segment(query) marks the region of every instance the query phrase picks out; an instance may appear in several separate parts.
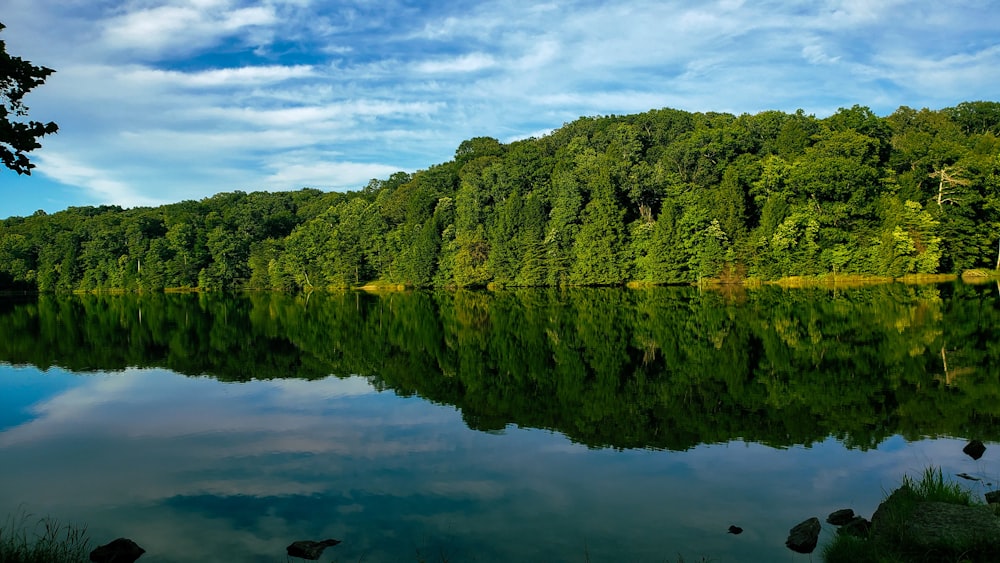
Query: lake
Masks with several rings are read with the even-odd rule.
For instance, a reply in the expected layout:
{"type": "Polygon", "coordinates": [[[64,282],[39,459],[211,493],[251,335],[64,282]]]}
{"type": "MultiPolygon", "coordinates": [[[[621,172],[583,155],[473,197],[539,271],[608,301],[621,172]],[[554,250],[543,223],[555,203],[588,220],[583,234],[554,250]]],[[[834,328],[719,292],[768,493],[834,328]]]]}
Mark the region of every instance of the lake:
{"type": "MultiPolygon", "coordinates": [[[[0,510],[9,515],[23,511],[85,525],[96,545],[124,535],[148,550],[140,561],[285,561],[285,546],[297,539],[341,539],[321,561],[701,561],[819,561],[784,548],[789,527],[848,506],[867,518],[903,475],[919,476],[928,465],[984,479],[962,482],[978,491],[1000,478],[1000,289],[996,285],[891,285],[849,289],[761,289],[720,292],[683,288],[284,294],[44,295],[0,298],[0,510]],[[986,455],[976,461],[961,451],[971,438],[986,443],[986,455]],[[730,524],[744,528],[740,536],[726,533],[730,524]]],[[[835,530],[824,523],[821,546],[835,530]]]]}

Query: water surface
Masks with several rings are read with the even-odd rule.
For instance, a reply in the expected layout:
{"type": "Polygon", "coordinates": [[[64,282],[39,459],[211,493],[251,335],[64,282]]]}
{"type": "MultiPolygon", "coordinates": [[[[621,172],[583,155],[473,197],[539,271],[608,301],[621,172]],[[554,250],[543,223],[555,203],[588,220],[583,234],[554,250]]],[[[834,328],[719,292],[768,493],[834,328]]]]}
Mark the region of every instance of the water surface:
{"type": "Polygon", "coordinates": [[[142,561],[284,561],[284,547],[293,540],[333,537],[345,542],[327,551],[323,561],[668,561],[706,557],[714,561],[809,561],[782,545],[791,525],[847,506],[867,517],[903,474],[919,474],[928,464],[984,477],[978,489],[998,475],[997,289],[965,286],[887,286],[847,291],[760,291],[728,296],[685,289],[411,293],[403,294],[44,296],[0,304],[0,506],[85,523],[97,542],[127,535],[148,550],[142,561]],[[978,462],[960,451],[969,438],[983,439],[989,449],[978,462]],[[725,533],[731,523],[746,529],[739,537],[725,533]]]}

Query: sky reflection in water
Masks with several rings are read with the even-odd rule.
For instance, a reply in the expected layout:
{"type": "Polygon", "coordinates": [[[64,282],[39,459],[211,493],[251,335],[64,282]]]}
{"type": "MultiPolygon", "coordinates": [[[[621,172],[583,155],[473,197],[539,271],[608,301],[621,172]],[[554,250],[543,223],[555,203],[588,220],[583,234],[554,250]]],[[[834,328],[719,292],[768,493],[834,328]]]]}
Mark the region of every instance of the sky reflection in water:
{"type": "MultiPolygon", "coordinates": [[[[335,537],[345,542],[324,555],[323,561],[429,561],[659,561],[706,556],[716,561],[808,561],[782,546],[788,529],[803,519],[848,506],[867,516],[903,473],[917,474],[931,462],[951,472],[985,473],[996,467],[993,447],[977,463],[963,455],[960,440],[905,441],[894,437],[870,451],[849,450],[832,438],[810,447],[779,449],[739,441],[675,451],[590,449],[549,431],[509,427],[500,435],[469,430],[456,408],[374,391],[363,378],[259,381],[237,384],[183,376],[161,369],[75,375],[62,371],[0,366],[0,483],[0,506],[87,524],[92,539],[102,543],[120,535],[133,538],[149,551],[142,561],[282,561],[285,545],[296,539],[335,537]],[[747,530],[739,537],[724,533],[731,523],[747,530]]],[[[820,542],[833,532],[826,527],[820,542]]]]}

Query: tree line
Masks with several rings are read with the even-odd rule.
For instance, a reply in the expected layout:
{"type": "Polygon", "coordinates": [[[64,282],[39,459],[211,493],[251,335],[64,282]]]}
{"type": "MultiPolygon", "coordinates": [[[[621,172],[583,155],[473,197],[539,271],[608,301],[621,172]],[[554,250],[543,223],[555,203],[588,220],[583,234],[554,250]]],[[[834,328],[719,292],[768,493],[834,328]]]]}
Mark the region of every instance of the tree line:
{"type": "Polygon", "coordinates": [[[591,447],[687,449],[702,444],[744,439],[779,447],[816,443],[832,436],[855,448],[873,448],[890,437],[963,436],[995,441],[1000,438],[998,389],[1000,304],[996,286],[886,284],[834,292],[815,288],[789,292],[770,286],[746,292],[739,300],[690,287],[527,289],[488,291],[341,292],[149,293],[134,295],[40,295],[0,301],[0,362],[87,372],[159,367],[194,376],[230,381],[277,378],[365,377],[378,389],[456,406],[470,428],[491,432],[513,425],[555,430],[591,447]]]}
{"type": "Polygon", "coordinates": [[[826,118],[776,111],[739,115],[662,109],[634,115],[579,118],[545,136],[506,143],[485,136],[462,141],[452,160],[413,173],[399,172],[354,191],[335,193],[309,189],[292,192],[221,193],[205,199],[146,208],[80,207],[0,221],[0,289],[51,291],[262,288],[304,290],[382,283],[420,287],[619,285],[630,281],[678,285],[703,280],[775,279],[792,275],[853,274],[897,277],[909,274],[951,273],[997,266],[1000,208],[1000,102],[977,101],[939,110],[900,108],[884,118],[861,106],[845,108],[826,118]]]}

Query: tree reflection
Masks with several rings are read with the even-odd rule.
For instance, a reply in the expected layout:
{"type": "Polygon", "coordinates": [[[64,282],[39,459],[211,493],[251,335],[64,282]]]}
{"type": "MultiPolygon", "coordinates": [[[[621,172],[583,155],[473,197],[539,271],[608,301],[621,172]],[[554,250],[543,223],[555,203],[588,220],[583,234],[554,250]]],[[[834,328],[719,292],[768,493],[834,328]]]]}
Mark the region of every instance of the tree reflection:
{"type": "Polygon", "coordinates": [[[155,366],[232,383],[257,379],[365,375],[376,388],[456,406],[470,428],[494,432],[510,424],[551,429],[592,447],[686,449],[699,444],[745,439],[779,447],[812,443],[833,435],[853,448],[871,448],[895,433],[910,438],[950,435],[996,440],[1000,401],[997,293],[984,285],[909,286],[897,284],[845,290],[764,288],[730,296],[687,288],[613,289],[563,289],[388,293],[240,294],[46,295],[0,302],[0,361],[84,372],[155,366]]]}

